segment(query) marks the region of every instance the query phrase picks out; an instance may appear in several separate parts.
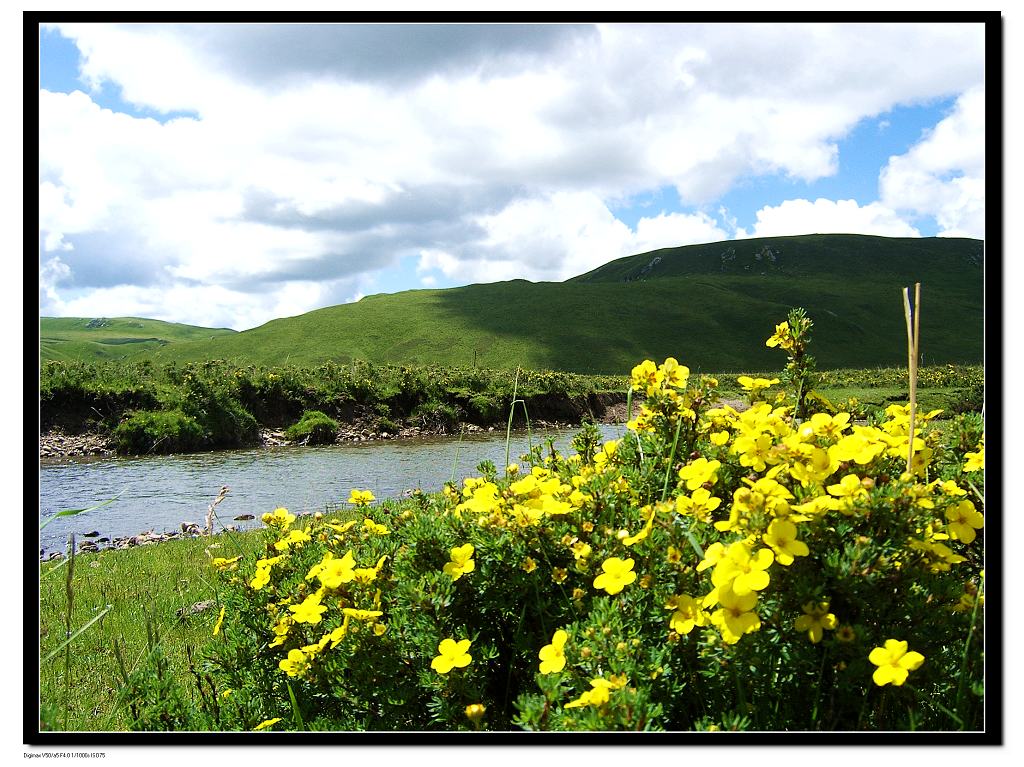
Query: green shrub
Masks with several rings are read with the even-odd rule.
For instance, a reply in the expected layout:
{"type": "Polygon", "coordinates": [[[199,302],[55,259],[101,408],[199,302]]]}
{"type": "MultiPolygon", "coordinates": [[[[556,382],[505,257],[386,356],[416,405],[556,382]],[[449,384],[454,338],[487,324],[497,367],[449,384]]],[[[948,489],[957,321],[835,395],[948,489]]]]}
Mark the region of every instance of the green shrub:
{"type": "Polygon", "coordinates": [[[179,410],[170,411],[143,411],[134,413],[114,429],[113,435],[117,452],[132,454],[165,453],[185,452],[201,449],[204,444],[204,431],[195,419],[179,410]]]}
{"type": "Polygon", "coordinates": [[[338,423],[321,411],[311,410],[304,412],[302,418],[286,430],[285,435],[291,441],[305,441],[306,444],[313,445],[331,444],[335,441],[338,428],[338,423]]]}
{"type": "Polygon", "coordinates": [[[399,433],[402,427],[400,423],[388,417],[379,417],[377,420],[376,427],[379,432],[385,432],[394,435],[399,433]]]}
{"type": "Polygon", "coordinates": [[[441,433],[453,433],[457,431],[462,415],[461,408],[457,405],[436,401],[424,402],[414,408],[412,416],[423,428],[441,433]]]}
{"type": "Polygon", "coordinates": [[[975,419],[961,419],[946,436],[919,412],[913,466],[907,471],[909,407],[893,404],[874,426],[852,425],[848,416],[813,413],[798,423],[791,407],[760,401],[743,413],[715,406],[715,380],[692,380],[672,358],[660,366],[647,360],[633,370],[633,386],[646,397],[624,438],[597,445],[592,432],[575,441],[588,455],[534,454],[503,474],[481,464],[482,475],[434,496],[417,495],[404,505],[367,506],[353,491],[354,510],[299,520],[282,509],[264,516],[266,541],[261,555],[214,560],[223,612],[202,671],[233,699],[239,725],[248,729],[272,719],[277,729],[396,730],[520,729],[533,730],[982,730],[984,706],[983,443],[975,419]]]}

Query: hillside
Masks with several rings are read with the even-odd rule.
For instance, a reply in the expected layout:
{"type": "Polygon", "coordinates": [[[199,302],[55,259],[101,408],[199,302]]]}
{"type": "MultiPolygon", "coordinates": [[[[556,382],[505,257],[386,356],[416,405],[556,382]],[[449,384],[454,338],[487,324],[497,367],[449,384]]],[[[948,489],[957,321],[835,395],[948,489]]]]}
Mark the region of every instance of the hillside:
{"type": "Polygon", "coordinates": [[[644,358],[674,356],[697,371],[775,370],[785,362],[782,354],[763,343],[792,306],[804,306],[815,323],[813,351],[821,368],[905,365],[905,333],[901,287],[922,282],[921,338],[925,364],[983,361],[983,245],[978,240],[942,238],[900,239],[851,235],[811,235],[732,241],[659,250],[619,259],[563,283],[533,283],[523,280],[369,296],[356,303],[324,308],[239,333],[165,345],[144,351],[154,361],[218,359],[267,364],[302,364],[359,359],[381,362],[562,370],[586,373],[622,373],[644,358]]]}
{"type": "Polygon", "coordinates": [[[170,344],[187,341],[201,341],[236,333],[231,329],[214,329],[157,320],[130,317],[116,318],[54,318],[42,317],[40,321],[40,359],[100,361],[125,359],[162,348],[170,344]]]}

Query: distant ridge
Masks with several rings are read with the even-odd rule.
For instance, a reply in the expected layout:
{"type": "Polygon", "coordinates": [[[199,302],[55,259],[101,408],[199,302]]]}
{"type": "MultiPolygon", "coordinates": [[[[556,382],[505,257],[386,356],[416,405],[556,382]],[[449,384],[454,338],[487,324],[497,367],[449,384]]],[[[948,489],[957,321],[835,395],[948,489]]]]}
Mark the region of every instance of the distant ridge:
{"type": "Polygon", "coordinates": [[[543,369],[593,373],[624,373],[642,359],[673,356],[696,371],[778,370],[785,362],[784,354],[763,344],[791,307],[804,306],[815,323],[812,351],[822,368],[904,365],[906,360],[901,287],[922,282],[921,343],[925,364],[983,361],[983,242],[964,238],[890,238],[864,235],[818,234],[729,241],[662,249],[617,259],[562,283],[533,283],[522,280],[368,296],[358,302],[321,309],[238,333],[209,331],[203,340],[176,339],[163,345],[125,344],[130,359],[149,358],[155,362],[218,359],[266,365],[303,364],[361,359],[384,363],[543,369]]]}
{"type": "Polygon", "coordinates": [[[216,329],[135,317],[60,318],[40,317],[40,354],[42,359],[86,360],[93,361],[114,360],[131,357],[182,341],[200,341],[236,333],[229,329],[216,329]]]}

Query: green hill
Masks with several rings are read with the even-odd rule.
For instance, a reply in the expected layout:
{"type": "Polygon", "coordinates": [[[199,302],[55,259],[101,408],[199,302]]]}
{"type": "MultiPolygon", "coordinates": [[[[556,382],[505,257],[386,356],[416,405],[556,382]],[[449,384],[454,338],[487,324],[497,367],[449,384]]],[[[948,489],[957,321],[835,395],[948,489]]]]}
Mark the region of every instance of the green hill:
{"type": "Polygon", "coordinates": [[[153,361],[217,359],[266,364],[304,364],[361,359],[377,362],[561,370],[585,373],[622,373],[643,359],[673,356],[696,371],[777,370],[785,360],[779,351],[766,348],[764,342],[792,306],[804,306],[815,323],[813,351],[821,368],[862,367],[906,364],[906,350],[901,288],[922,282],[921,342],[925,364],[983,361],[983,245],[979,240],[944,238],[904,239],[851,235],[808,235],[796,237],[763,238],[670,248],[618,259],[586,274],[558,283],[506,282],[368,296],[355,303],[320,309],[295,317],[275,320],[251,330],[144,350],[153,361]]]}
{"type": "Polygon", "coordinates": [[[157,320],[130,317],[118,318],[57,318],[41,317],[40,322],[40,359],[100,361],[135,358],[145,353],[160,349],[170,344],[186,341],[202,341],[237,333],[229,329],[214,329],[157,320]]]}

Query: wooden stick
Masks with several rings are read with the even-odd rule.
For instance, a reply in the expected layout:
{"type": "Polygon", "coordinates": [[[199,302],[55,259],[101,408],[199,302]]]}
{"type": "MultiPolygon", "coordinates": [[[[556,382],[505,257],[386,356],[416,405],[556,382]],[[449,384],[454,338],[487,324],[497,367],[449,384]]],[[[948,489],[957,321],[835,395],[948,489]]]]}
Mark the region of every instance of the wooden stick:
{"type": "Polygon", "coordinates": [[[911,308],[909,298],[909,288],[904,288],[903,295],[908,341],[908,364],[910,408],[909,419],[907,472],[912,471],[913,457],[913,444],[916,421],[916,389],[919,353],[920,303],[920,283],[915,283],[915,295],[913,311],[911,308]]]}

